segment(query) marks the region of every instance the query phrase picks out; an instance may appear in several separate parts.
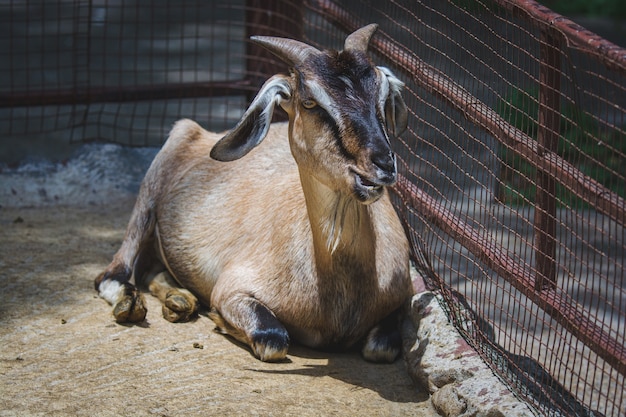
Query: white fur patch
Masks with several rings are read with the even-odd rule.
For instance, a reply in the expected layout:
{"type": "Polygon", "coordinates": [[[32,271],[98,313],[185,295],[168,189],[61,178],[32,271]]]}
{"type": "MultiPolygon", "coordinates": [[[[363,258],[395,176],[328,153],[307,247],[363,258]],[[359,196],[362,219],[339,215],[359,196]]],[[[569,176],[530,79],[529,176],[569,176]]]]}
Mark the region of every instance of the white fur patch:
{"type": "Polygon", "coordinates": [[[343,122],[340,118],[335,117],[335,115],[340,114],[335,103],[327,92],[325,87],[321,85],[315,80],[305,80],[304,83],[309,91],[320,106],[328,112],[332,116],[340,130],[344,130],[345,126],[343,122]]]}
{"type": "Polygon", "coordinates": [[[378,107],[382,114],[384,113],[385,104],[388,98],[390,91],[390,83],[387,76],[386,71],[385,73],[386,68],[382,67],[378,67],[379,73],[378,72],[380,82],[379,93],[379,98],[378,107]]]}
{"type": "Polygon", "coordinates": [[[387,68],[382,66],[376,67],[384,74],[386,78],[390,85],[389,87],[392,91],[396,93],[400,93],[403,88],[406,85],[399,79],[387,68]]]}
{"type": "Polygon", "coordinates": [[[113,280],[103,280],[99,286],[99,296],[105,300],[112,305],[116,304],[118,300],[120,300],[123,294],[123,285],[117,281],[113,280]]]}
{"type": "Polygon", "coordinates": [[[265,345],[255,345],[254,348],[255,353],[260,360],[266,362],[274,362],[283,360],[286,357],[288,349],[276,349],[272,347],[265,345]]]}

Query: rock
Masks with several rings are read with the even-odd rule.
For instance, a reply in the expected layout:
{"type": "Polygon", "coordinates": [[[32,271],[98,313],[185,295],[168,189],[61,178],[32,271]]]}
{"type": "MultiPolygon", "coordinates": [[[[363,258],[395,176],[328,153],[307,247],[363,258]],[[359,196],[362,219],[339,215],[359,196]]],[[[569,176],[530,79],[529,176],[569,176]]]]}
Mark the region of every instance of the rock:
{"type": "Polygon", "coordinates": [[[447,385],[438,390],[432,395],[431,400],[435,408],[439,414],[445,417],[457,417],[462,415],[467,409],[467,404],[464,398],[460,397],[456,388],[451,385],[447,385]]]}
{"type": "Polygon", "coordinates": [[[415,382],[428,389],[431,394],[431,402],[440,415],[452,417],[523,417],[535,415],[529,406],[517,399],[513,394],[489,368],[478,354],[461,336],[449,321],[441,305],[443,301],[440,295],[427,291],[414,295],[408,317],[403,324],[404,355],[410,376],[415,382]]]}

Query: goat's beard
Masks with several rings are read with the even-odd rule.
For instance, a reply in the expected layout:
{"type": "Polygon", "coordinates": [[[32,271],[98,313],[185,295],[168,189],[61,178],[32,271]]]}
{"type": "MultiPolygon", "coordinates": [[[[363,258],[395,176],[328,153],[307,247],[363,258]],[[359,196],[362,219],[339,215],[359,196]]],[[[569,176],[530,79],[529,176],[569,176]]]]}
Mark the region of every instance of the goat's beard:
{"type": "Polygon", "coordinates": [[[335,253],[341,244],[346,245],[352,245],[356,243],[361,217],[361,204],[351,196],[337,193],[327,209],[327,214],[322,229],[326,236],[326,245],[328,250],[331,254],[335,253]]]}

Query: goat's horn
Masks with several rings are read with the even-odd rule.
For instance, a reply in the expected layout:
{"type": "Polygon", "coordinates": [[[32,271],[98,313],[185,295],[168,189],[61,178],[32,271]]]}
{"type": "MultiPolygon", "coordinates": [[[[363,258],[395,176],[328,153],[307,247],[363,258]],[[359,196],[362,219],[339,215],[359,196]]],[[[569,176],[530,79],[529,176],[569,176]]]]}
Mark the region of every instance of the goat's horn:
{"type": "Polygon", "coordinates": [[[348,36],[345,41],[344,46],[344,50],[352,51],[356,51],[367,52],[369,42],[372,36],[379,26],[376,24],[370,24],[357,30],[348,36]]]}
{"type": "Polygon", "coordinates": [[[296,67],[307,59],[309,56],[322,53],[318,49],[302,42],[286,38],[263,36],[252,36],[251,40],[267,49],[289,65],[289,66],[296,67]]]}

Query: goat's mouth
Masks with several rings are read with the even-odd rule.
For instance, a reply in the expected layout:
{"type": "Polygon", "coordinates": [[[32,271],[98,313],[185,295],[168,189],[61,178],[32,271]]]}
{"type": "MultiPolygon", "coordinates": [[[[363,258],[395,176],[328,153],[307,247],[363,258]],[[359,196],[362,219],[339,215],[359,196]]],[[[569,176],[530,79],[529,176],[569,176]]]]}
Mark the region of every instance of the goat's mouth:
{"type": "Polygon", "coordinates": [[[383,194],[384,190],[384,184],[379,183],[374,180],[365,177],[355,172],[354,173],[354,191],[356,196],[358,200],[364,203],[370,203],[376,201],[383,194]]]}

